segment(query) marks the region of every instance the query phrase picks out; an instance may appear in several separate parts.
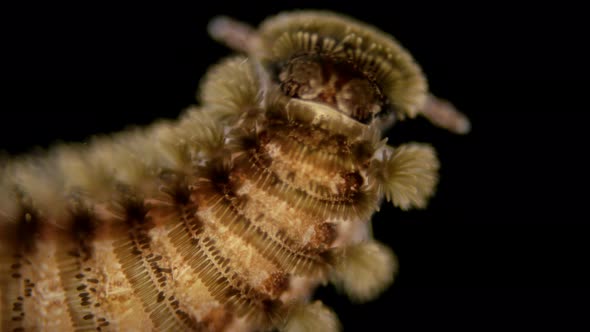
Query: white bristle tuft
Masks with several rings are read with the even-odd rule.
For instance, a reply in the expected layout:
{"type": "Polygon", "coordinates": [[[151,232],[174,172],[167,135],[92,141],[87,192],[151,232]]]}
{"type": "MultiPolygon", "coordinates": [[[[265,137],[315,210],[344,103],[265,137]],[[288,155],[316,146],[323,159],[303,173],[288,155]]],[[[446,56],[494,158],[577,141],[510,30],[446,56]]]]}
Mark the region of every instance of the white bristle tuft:
{"type": "Polygon", "coordinates": [[[350,246],[342,249],[335,265],[332,280],[336,287],[342,290],[353,300],[359,302],[365,302],[375,298],[391,285],[398,268],[397,260],[391,249],[386,246],[375,241],[371,241],[350,246]]]}
{"type": "Polygon", "coordinates": [[[294,305],[289,314],[286,322],[281,331],[286,332],[312,332],[316,331],[329,332],[335,332],[340,331],[340,323],[335,313],[320,301],[316,301],[310,304],[300,304],[294,305]]]}

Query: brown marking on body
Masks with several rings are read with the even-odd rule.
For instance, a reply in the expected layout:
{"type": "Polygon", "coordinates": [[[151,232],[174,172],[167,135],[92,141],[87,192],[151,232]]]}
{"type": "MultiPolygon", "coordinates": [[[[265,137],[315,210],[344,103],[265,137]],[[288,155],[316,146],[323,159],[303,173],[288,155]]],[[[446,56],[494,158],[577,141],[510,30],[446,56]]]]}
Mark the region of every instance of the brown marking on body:
{"type": "Polygon", "coordinates": [[[206,327],[208,331],[214,332],[218,332],[222,331],[232,322],[233,316],[230,312],[222,307],[216,307],[211,309],[207,315],[203,317],[202,322],[206,327]]]}
{"type": "Polygon", "coordinates": [[[341,175],[344,180],[345,181],[338,185],[338,189],[341,195],[349,198],[353,198],[355,194],[359,192],[362,185],[364,181],[361,175],[357,172],[350,172],[341,175]]]}
{"type": "Polygon", "coordinates": [[[315,248],[322,250],[326,250],[333,243],[337,236],[336,228],[335,224],[323,222],[325,223],[319,223],[314,226],[314,234],[310,241],[309,246],[315,248]]]}
{"type": "Polygon", "coordinates": [[[74,240],[77,244],[78,252],[82,261],[88,261],[91,257],[93,253],[92,241],[96,238],[96,231],[98,226],[96,221],[96,217],[88,208],[80,207],[74,207],[71,212],[72,220],[71,234],[74,240]]]}
{"type": "Polygon", "coordinates": [[[262,289],[263,289],[274,298],[278,298],[282,293],[288,289],[289,284],[289,280],[288,275],[280,271],[278,271],[273,273],[267,278],[262,282],[262,289]]]}

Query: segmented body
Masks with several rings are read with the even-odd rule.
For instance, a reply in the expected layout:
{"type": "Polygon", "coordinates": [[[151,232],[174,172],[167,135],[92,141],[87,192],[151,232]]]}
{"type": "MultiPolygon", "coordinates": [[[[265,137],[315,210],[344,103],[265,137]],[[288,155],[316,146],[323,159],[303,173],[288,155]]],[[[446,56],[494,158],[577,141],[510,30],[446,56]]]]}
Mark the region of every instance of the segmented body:
{"type": "Polygon", "coordinates": [[[25,157],[4,163],[0,185],[0,326],[3,331],[41,330],[78,331],[114,330],[207,331],[315,328],[334,330],[339,327],[334,314],[318,302],[309,305],[309,298],[317,284],[332,281],[342,286],[349,295],[360,300],[373,298],[391,282],[396,265],[391,251],[371,239],[368,222],[384,195],[402,208],[423,206],[434,189],[438,164],[430,147],[410,144],[395,150],[381,142],[381,126],[393,116],[414,116],[423,104],[426,88],[422,75],[407,53],[392,40],[357,22],[330,14],[310,12],[279,16],[262,25],[261,39],[268,44],[250,58],[238,56],[223,61],[210,71],[202,87],[201,107],[188,110],[179,121],[157,123],[148,128],[94,139],[88,146],[66,145],[57,147],[42,156],[25,157]],[[316,18],[325,20],[329,29],[308,24],[316,18]]]}

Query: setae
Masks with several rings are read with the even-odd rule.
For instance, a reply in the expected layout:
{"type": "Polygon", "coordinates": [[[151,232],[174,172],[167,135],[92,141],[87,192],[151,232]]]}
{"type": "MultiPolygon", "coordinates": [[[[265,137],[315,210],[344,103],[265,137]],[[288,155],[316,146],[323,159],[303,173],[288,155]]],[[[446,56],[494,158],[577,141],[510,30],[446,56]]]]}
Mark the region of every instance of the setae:
{"type": "Polygon", "coordinates": [[[309,303],[310,294],[319,283],[333,282],[355,300],[366,301],[379,295],[393,280],[397,262],[391,250],[371,238],[369,221],[384,197],[402,209],[424,208],[437,183],[438,161],[430,145],[413,143],[393,147],[386,145],[381,134],[397,120],[423,115],[435,124],[461,134],[469,130],[469,121],[449,105],[428,94],[425,78],[409,54],[390,37],[372,27],[343,16],[327,12],[303,11],[281,14],[267,20],[256,30],[227,18],[218,18],[210,24],[211,35],[246,55],[235,55],[213,66],[202,82],[200,105],[186,111],[178,121],[160,121],[149,127],[94,139],[89,145],[59,145],[43,155],[24,156],[2,163],[0,185],[0,323],[3,330],[261,330],[276,328],[287,331],[338,330],[337,316],[320,302],[309,303]]]}

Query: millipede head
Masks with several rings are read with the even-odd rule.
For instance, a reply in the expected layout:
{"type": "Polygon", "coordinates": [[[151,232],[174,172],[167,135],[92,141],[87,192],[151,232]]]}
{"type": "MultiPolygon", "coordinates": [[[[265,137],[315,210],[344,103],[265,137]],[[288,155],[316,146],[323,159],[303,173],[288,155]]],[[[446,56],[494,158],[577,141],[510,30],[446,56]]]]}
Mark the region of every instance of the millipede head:
{"type": "Polygon", "coordinates": [[[261,39],[266,48],[266,52],[261,52],[261,61],[272,70],[273,79],[278,82],[283,93],[291,97],[316,101],[331,105],[343,113],[363,123],[369,123],[377,119],[400,117],[415,117],[425,100],[427,89],[426,81],[421,71],[408,52],[404,49],[392,38],[373,27],[345,16],[319,11],[299,11],[277,15],[263,22],[260,28],[261,39]]]}

